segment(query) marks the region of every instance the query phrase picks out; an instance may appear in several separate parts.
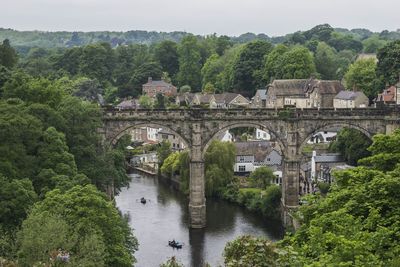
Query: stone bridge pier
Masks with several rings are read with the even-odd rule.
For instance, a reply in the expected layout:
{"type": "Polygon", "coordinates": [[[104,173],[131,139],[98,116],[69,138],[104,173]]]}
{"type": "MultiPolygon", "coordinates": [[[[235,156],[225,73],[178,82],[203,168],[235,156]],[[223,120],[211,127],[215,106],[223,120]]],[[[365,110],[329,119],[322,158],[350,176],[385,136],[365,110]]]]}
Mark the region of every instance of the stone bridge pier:
{"type": "Polygon", "coordinates": [[[201,123],[196,122],[192,124],[192,144],[190,152],[190,182],[189,186],[190,191],[189,200],[189,216],[190,224],[192,228],[202,228],[206,226],[206,210],[205,187],[205,173],[204,162],[202,150],[202,130],[201,123]]]}

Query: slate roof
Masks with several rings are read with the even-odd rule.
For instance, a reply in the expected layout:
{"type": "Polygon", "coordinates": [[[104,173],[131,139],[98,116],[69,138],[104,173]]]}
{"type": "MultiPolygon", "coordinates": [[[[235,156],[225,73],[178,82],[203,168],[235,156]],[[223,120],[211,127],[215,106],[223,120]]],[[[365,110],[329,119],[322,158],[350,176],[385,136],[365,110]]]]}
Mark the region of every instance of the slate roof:
{"type": "MultiPolygon", "coordinates": [[[[257,96],[259,96],[261,100],[266,100],[267,98],[267,89],[258,89],[256,92],[255,96],[259,95],[257,96]]],[[[253,98],[254,100],[254,97],[253,98]]]]}
{"type": "Polygon", "coordinates": [[[254,156],[259,158],[261,157],[265,158],[266,155],[272,150],[270,142],[266,141],[250,141],[248,142],[235,142],[234,144],[236,148],[236,155],[243,155],[241,156],[248,155],[254,155],[254,156]]]}
{"type": "Polygon", "coordinates": [[[335,153],[331,153],[333,154],[324,154],[316,156],[315,157],[315,162],[318,163],[328,163],[339,162],[343,162],[343,160],[340,155],[341,154],[335,153]]]}
{"type": "Polygon", "coordinates": [[[145,86],[155,86],[168,87],[173,86],[172,84],[168,83],[163,80],[151,80],[153,81],[149,81],[146,83],[142,85],[145,86]]]}
{"type": "Polygon", "coordinates": [[[307,92],[310,93],[317,87],[321,94],[336,94],[343,90],[344,90],[344,86],[338,81],[332,80],[334,81],[327,80],[305,79],[292,79],[288,80],[275,80],[270,84],[268,85],[268,89],[270,88],[274,90],[276,95],[283,96],[296,96],[303,97],[307,92]]]}
{"type": "Polygon", "coordinates": [[[214,96],[216,103],[229,103],[236,98],[239,94],[235,93],[224,93],[220,94],[214,94],[214,96]]]}
{"type": "Polygon", "coordinates": [[[358,96],[362,96],[363,93],[359,91],[340,91],[335,97],[335,99],[350,100],[355,100],[358,96]]]}
{"type": "Polygon", "coordinates": [[[124,100],[117,105],[115,106],[118,108],[122,109],[126,109],[139,108],[140,106],[139,101],[136,99],[126,99],[128,100],[124,100]]]}

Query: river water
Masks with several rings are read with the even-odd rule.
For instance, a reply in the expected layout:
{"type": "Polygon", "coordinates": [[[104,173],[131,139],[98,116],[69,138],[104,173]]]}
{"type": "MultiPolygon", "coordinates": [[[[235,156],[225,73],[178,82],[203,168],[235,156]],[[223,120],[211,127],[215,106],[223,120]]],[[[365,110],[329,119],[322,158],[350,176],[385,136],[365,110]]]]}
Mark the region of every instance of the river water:
{"type": "Polygon", "coordinates": [[[137,173],[130,174],[132,180],[128,188],[124,188],[116,198],[117,207],[124,213],[130,214],[130,225],[134,230],[134,234],[139,242],[139,250],[134,254],[137,260],[136,267],[154,267],[158,266],[172,256],[176,257],[184,266],[201,267],[207,262],[212,266],[223,266],[223,259],[222,254],[226,243],[241,235],[248,234],[267,237],[272,240],[279,240],[283,234],[282,225],[278,222],[269,222],[256,214],[247,211],[239,206],[220,200],[207,200],[207,227],[203,229],[188,229],[188,198],[172,187],[169,183],[162,179],[137,173]],[[183,248],[178,250],[168,246],[168,241],[173,239],[184,243],[183,248]],[[145,204],[139,203],[142,196],[149,200],[145,204]]]}

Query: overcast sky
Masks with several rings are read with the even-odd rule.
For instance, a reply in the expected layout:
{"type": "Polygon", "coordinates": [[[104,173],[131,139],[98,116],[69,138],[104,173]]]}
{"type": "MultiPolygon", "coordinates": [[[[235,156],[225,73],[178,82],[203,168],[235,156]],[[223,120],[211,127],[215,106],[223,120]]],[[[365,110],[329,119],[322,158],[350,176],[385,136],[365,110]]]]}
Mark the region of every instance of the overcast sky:
{"type": "Polygon", "coordinates": [[[59,30],[78,31],[90,31],[107,30],[124,31],[131,30],[184,31],[202,35],[212,33],[232,35],[239,35],[246,32],[265,33],[270,36],[281,35],[299,30],[306,30],[318,24],[327,23],[334,27],[355,28],[366,28],[375,31],[400,29],[400,0],[0,0],[0,27],[21,30],[36,30],[55,31],[59,30]]]}

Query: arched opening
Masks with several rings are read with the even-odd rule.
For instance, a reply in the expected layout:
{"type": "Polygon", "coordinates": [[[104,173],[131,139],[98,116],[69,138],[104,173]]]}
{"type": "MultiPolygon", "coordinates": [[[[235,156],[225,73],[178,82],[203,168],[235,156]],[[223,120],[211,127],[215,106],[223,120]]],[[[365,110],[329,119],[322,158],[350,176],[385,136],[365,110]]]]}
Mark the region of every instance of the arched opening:
{"type": "Polygon", "coordinates": [[[234,145],[236,151],[234,164],[233,168],[235,177],[241,177],[241,182],[246,185],[249,180],[248,177],[257,169],[262,167],[271,169],[275,177],[272,179],[271,183],[281,186],[283,177],[283,161],[285,150],[284,143],[277,137],[276,132],[270,129],[266,125],[255,123],[235,123],[224,126],[210,137],[210,139],[205,143],[203,151],[203,157],[206,158],[206,154],[211,145],[214,140],[230,142],[234,145]]]}
{"type": "Polygon", "coordinates": [[[369,155],[367,149],[372,142],[372,134],[358,125],[349,123],[328,123],[310,130],[300,144],[298,152],[301,159],[300,165],[299,184],[299,193],[302,195],[319,191],[324,193],[328,190],[330,185],[334,180],[334,171],[351,168],[357,165],[358,159],[369,155]]]}
{"type": "Polygon", "coordinates": [[[150,173],[151,174],[157,174],[162,170],[159,169],[171,153],[191,150],[188,141],[179,133],[167,126],[155,123],[138,123],[136,124],[131,124],[119,131],[111,138],[110,143],[112,146],[116,146],[123,139],[124,143],[123,145],[125,149],[129,167],[150,173]]]}

